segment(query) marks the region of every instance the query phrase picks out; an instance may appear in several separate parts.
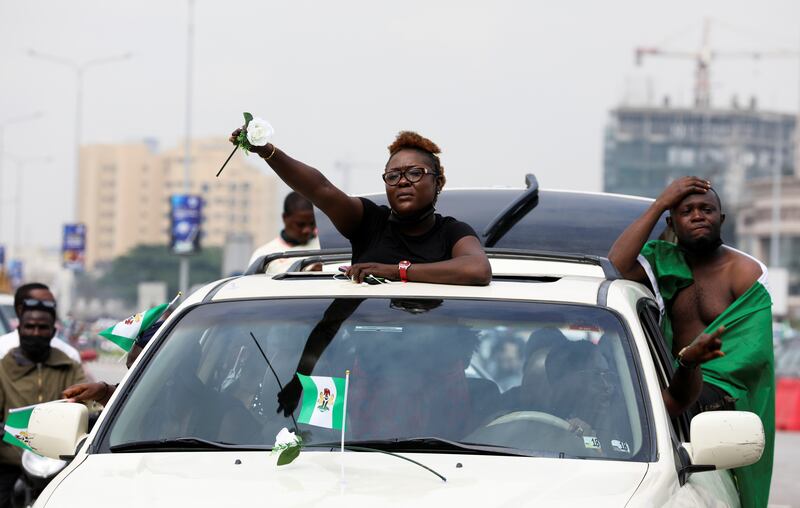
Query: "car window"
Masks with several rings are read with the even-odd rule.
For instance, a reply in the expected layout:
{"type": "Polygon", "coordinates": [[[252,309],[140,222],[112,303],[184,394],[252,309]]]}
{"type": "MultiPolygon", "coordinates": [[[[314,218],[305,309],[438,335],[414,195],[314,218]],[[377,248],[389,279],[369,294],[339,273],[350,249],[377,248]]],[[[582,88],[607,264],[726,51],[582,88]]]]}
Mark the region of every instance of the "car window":
{"type": "MultiPolygon", "coordinates": [[[[668,350],[659,325],[660,314],[656,303],[649,299],[641,299],[637,306],[642,327],[648,342],[648,346],[658,372],[660,388],[663,390],[667,388],[675,372],[674,362],[671,354],[668,350]]],[[[689,440],[689,419],[685,414],[675,418],[670,418],[673,436],[677,442],[689,440]]]]}
{"type": "Polygon", "coordinates": [[[12,304],[0,304],[0,332],[5,333],[11,332],[16,325],[16,315],[12,304]]]}
{"type": "MultiPolygon", "coordinates": [[[[115,417],[100,449],[143,440],[195,437],[225,443],[271,446],[282,427],[293,428],[292,420],[277,411],[279,398],[299,415],[300,388],[291,382],[299,363],[311,375],[343,377],[346,370],[351,371],[347,405],[347,442],[428,437],[513,449],[537,456],[598,458],[645,461],[650,458],[646,416],[627,334],[618,317],[606,309],[590,306],[478,300],[388,299],[340,299],[245,300],[208,304],[191,309],[158,344],[115,417]]],[[[338,442],[339,431],[300,424],[300,430],[310,432],[307,444],[338,442]]]]}

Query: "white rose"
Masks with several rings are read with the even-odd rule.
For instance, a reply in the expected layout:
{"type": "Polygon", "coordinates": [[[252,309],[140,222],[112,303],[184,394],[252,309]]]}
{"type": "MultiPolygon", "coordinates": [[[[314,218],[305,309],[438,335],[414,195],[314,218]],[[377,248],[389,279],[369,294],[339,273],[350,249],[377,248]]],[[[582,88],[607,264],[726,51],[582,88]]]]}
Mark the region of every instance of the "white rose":
{"type": "Polygon", "coordinates": [[[274,133],[274,129],[266,120],[259,118],[254,118],[248,123],[247,130],[247,141],[253,146],[263,146],[268,143],[274,133]]]}
{"type": "Polygon", "coordinates": [[[276,437],[276,439],[274,447],[289,446],[299,443],[299,439],[294,432],[289,431],[286,427],[283,427],[276,437]]]}

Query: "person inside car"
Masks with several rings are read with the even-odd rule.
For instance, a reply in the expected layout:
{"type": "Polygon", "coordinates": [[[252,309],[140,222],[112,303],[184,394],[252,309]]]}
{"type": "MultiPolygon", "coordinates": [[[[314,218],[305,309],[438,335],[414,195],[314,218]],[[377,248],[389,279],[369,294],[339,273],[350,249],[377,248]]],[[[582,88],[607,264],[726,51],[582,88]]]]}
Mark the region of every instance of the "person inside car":
{"type": "Polygon", "coordinates": [[[550,395],[552,388],[549,384],[545,369],[545,361],[551,349],[560,344],[568,342],[568,338],[556,327],[545,327],[533,331],[525,345],[525,356],[522,379],[519,385],[510,389],[502,394],[500,406],[504,412],[528,410],[541,411],[550,411],[550,395]]]}
{"type": "MultiPolygon", "coordinates": [[[[319,171],[289,156],[270,143],[261,147],[253,146],[251,150],[261,156],[284,182],[308,199],[328,216],[338,231],[350,241],[352,248],[352,264],[345,272],[354,282],[362,283],[367,275],[393,280],[472,285],[488,285],[491,278],[491,267],[475,232],[470,226],[451,217],[444,217],[434,212],[437,198],[445,183],[444,171],[438,156],[440,149],[436,144],[414,132],[402,131],[389,147],[390,156],[382,175],[390,207],[380,206],[367,199],[348,196],[336,187],[319,171]]],[[[230,141],[235,144],[241,128],[232,133],[230,141]]]]}
{"type": "Polygon", "coordinates": [[[609,429],[612,418],[611,410],[615,395],[619,389],[619,382],[598,347],[587,341],[572,341],[566,340],[552,347],[545,362],[546,373],[551,390],[551,406],[553,413],[569,422],[571,430],[580,437],[588,436],[599,437],[609,429]]]}

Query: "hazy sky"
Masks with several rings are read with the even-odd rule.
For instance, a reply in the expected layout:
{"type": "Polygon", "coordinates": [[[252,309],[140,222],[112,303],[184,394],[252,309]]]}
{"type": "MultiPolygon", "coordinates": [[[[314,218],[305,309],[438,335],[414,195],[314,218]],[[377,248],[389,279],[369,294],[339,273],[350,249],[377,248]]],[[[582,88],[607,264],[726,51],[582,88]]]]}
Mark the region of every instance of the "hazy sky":
{"type": "MultiPolygon", "coordinates": [[[[632,56],[636,45],[660,45],[672,49],[696,50],[700,43],[702,18],[714,18],[711,35],[716,50],[800,49],[800,1],[671,0],[666,2],[624,1],[521,1],[417,0],[400,2],[332,1],[196,0],[196,27],[193,135],[224,137],[241,122],[242,110],[270,119],[276,129],[275,143],[294,156],[323,170],[336,184],[343,181],[335,162],[348,161],[353,168],[349,191],[382,191],[379,173],[386,159],[386,147],[400,129],[415,129],[440,144],[449,186],[522,185],[524,172],[534,172],[543,187],[601,190],[603,129],[610,109],[624,100],[644,101],[649,87],[655,100],[668,93],[676,103],[688,103],[692,98],[693,61],[651,59],[638,69],[632,56]]],[[[0,243],[12,243],[16,199],[21,203],[23,241],[43,245],[59,244],[61,222],[75,219],[74,146],[75,74],[66,67],[30,58],[27,48],[81,62],[131,51],[131,60],[91,68],[85,75],[83,143],[136,141],[151,136],[167,148],[184,137],[187,0],[25,0],[0,0],[0,121],[39,110],[44,118],[5,129],[5,151],[21,159],[51,156],[51,161],[26,163],[22,196],[13,195],[18,165],[4,158],[0,191],[0,243]]],[[[711,69],[715,104],[728,104],[732,95],[758,95],[760,107],[796,111],[800,94],[800,59],[754,62],[747,60],[721,60],[711,69]]]]}

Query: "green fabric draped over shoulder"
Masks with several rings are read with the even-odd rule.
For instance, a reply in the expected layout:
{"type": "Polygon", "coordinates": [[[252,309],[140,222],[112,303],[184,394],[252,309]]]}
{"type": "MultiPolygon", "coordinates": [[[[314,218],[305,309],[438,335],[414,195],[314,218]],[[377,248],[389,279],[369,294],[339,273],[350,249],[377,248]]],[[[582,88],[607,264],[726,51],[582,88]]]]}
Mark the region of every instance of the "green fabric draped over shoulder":
{"type": "MultiPolygon", "coordinates": [[[[764,427],[766,442],[763,455],[756,464],[734,470],[743,507],[767,507],[772,470],[775,426],[775,389],[772,329],[771,299],[767,290],[761,282],[757,281],[706,328],[705,332],[709,333],[721,326],[726,327],[722,339],[722,350],[726,355],[701,365],[704,381],[724,390],[737,400],[735,409],[756,413],[760,418],[764,427]]],[[[642,248],[640,261],[648,274],[655,291],[659,291],[667,310],[678,291],[693,283],[692,273],[682,253],[675,244],[659,240],[649,242],[642,248]]],[[[664,312],[662,320],[662,329],[671,351],[672,345],[672,330],[668,312],[664,312]]]]}

